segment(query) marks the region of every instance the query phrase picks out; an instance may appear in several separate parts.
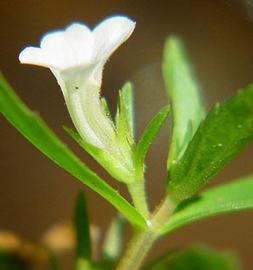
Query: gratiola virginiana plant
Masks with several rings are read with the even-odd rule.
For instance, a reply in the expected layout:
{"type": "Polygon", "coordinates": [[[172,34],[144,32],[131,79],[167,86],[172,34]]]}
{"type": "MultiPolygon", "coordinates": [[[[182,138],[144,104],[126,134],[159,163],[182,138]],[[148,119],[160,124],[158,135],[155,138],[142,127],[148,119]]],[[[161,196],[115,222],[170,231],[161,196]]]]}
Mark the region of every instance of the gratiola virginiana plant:
{"type": "MultiPolygon", "coordinates": [[[[119,214],[112,222],[105,236],[104,243],[101,248],[102,255],[99,261],[92,258],[92,241],[90,235],[90,227],[83,194],[78,195],[74,220],[76,240],[76,254],[73,266],[75,270],[111,269],[122,270],[154,269],[161,270],[194,270],[198,269],[213,270],[237,270],[241,269],[236,258],[232,254],[216,252],[208,248],[197,247],[186,250],[176,250],[170,251],[145,266],[144,260],[155,241],[180,227],[198,220],[223,213],[253,208],[253,175],[244,177],[223,185],[200,192],[198,191],[207,183],[245,146],[253,139],[253,85],[249,85],[221,104],[215,104],[210,111],[206,112],[202,102],[199,87],[193,75],[181,41],[176,37],[170,37],[166,40],[162,64],[162,69],[168,96],[168,105],[161,109],[150,122],[138,140],[134,136],[134,114],[133,87],[131,83],[126,83],[119,92],[118,106],[116,116],[112,116],[105,98],[101,96],[102,76],[104,65],[113,52],[130,37],[135,27],[135,22],[124,16],[111,16],[92,29],[81,23],[74,23],[63,29],[46,34],[42,39],[39,47],[27,47],[18,56],[21,63],[48,67],[55,76],[63,94],[71,118],[77,131],[64,127],[65,131],[116,180],[126,185],[133,201],[128,201],[82,162],[52,131],[39,116],[28,109],[15,94],[2,75],[0,81],[0,111],[5,118],[36,147],[50,159],[84,184],[100,195],[118,210],[119,214]],[[168,117],[171,117],[171,135],[167,166],[166,196],[154,212],[150,212],[145,187],[145,158],[150,145],[168,117]],[[133,227],[133,237],[123,248],[124,225],[126,221],[133,227]]],[[[15,256],[11,256],[7,251],[0,253],[0,263],[8,258],[7,262],[16,260],[15,256]]],[[[52,262],[52,252],[49,259],[52,270],[60,269],[56,259],[52,262]]],[[[31,269],[27,266],[23,265],[14,269],[31,269]]]]}

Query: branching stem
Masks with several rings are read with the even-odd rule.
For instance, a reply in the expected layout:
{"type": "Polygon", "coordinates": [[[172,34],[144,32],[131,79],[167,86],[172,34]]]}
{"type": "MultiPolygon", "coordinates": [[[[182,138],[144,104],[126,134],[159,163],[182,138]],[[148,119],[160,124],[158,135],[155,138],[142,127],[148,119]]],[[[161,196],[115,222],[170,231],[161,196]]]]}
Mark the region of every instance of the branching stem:
{"type": "Polygon", "coordinates": [[[125,252],[120,261],[116,270],[138,270],[141,266],[146,256],[156,240],[159,238],[159,230],[169,218],[174,209],[174,205],[171,202],[168,197],[167,197],[152,215],[149,228],[144,231],[137,232],[130,241],[125,252]]]}

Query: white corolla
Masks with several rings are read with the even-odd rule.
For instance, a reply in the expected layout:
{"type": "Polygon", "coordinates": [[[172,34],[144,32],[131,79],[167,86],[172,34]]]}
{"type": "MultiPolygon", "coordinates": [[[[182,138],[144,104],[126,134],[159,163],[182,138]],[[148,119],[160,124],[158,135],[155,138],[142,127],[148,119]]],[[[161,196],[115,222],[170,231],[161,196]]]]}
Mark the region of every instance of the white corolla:
{"type": "Polygon", "coordinates": [[[84,24],[78,23],[74,23],[70,25],[65,29],[52,32],[45,35],[42,39],[39,47],[27,47],[20,53],[19,58],[21,63],[29,64],[47,67],[53,72],[61,88],[69,111],[73,122],[81,137],[87,142],[101,149],[110,148],[115,140],[115,130],[113,122],[106,115],[101,104],[100,95],[103,68],[107,60],[110,56],[122,43],[126,41],[133,31],[135,27],[135,22],[124,16],[113,16],[106,19],[99,24],[92,30],[84,24]]]}

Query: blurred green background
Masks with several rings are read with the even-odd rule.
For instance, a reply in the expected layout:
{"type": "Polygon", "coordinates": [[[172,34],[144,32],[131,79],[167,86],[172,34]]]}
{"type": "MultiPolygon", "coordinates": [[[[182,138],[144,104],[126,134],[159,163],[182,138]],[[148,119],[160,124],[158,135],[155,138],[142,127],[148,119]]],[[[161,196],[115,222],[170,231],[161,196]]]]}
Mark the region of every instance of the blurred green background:
{"type": "MultiPolygon", "coordinates": [[[[103,95],[107,97],[114,112],[116,105],[117,91],[126,80],[131,80],[135,87],[136,119],[137,137],[149,120],[166,102],[164,86],[161,75],[160,65],[164,41],[167,36],[173,34],[179,35],[186,43],[189,55],[194,65],[198,78],[202,85],[204,98],[207,108],[216,101],[223,100],[234,93],[239,88],[253,82],[253,22],[251,16],[253,12],[253,5],[252,1],[220,0],[134,0],[101,1],[73,0],[15,0],[11,1],[0,0],[0,32],[1,48],[0,53],[1,69],[23,100],[34,110],[38,111],[59,136],[69,144],[72,148],[88,165],[111,183],[121,192],[125,194],[125,190],[119,183],[111,181],[110,177],[69,138],[62,129],[62,125],[72,126],[61,92],[52,74],[46,69],[19,65],[17,58],[20,50],[27,45],[37,45],[42,34],[50,30],[60,28],[73,21],[81,21],[93,26],[104,17],[113,14],[125,14],[137,21],[137,27],[130,40],[117,51],[106,65],[103,82],[103,95]]],[[[1,116],[0,121],[0,229],[10,229],[31,240],[39,240],[42,233],[55,223],[71,219],[75,197],[79,189],[85,189],[87,196],[91,221],[104,229],[115,212],[109,204],[57,167],[29,144],[1,116]]],[[[196,223],[181,229],[157,243],[150,255],[149,260],[169,247],[189,245],[193,243],[208,243],[217,248],[234,250],[240,255],[246,270],[253,270],[253,214],[249,212],[220,217],[196,223]]],[[[152,147],[148,157],[147,187],[152,208],[158,203],[163,195],[168,138],[168,124],[162,131],[152,147]]],[[[239,176],[253,173],[253,149],[252,145],[246,149],[211,182],[210,186],[231,180],[239,176]]]]}

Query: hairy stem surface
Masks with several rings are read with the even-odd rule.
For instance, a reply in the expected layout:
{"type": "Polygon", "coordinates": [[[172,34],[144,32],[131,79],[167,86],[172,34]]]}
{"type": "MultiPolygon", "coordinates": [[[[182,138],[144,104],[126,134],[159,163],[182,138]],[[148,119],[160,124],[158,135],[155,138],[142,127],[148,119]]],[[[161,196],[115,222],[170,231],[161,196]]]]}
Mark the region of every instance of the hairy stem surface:
{"type": "Polygon", "coordinates": [[[138,270],[141,266],[144,260],[152,246],[159,236],[159,230],[168,219],[174,209],[174,207],[169,198],[166,198],[153,214],[151,219],[149,228],[144,231],[136,233],[132,239],[129,243],[126,250],[121,259],[116,270],[138,270]]]}

